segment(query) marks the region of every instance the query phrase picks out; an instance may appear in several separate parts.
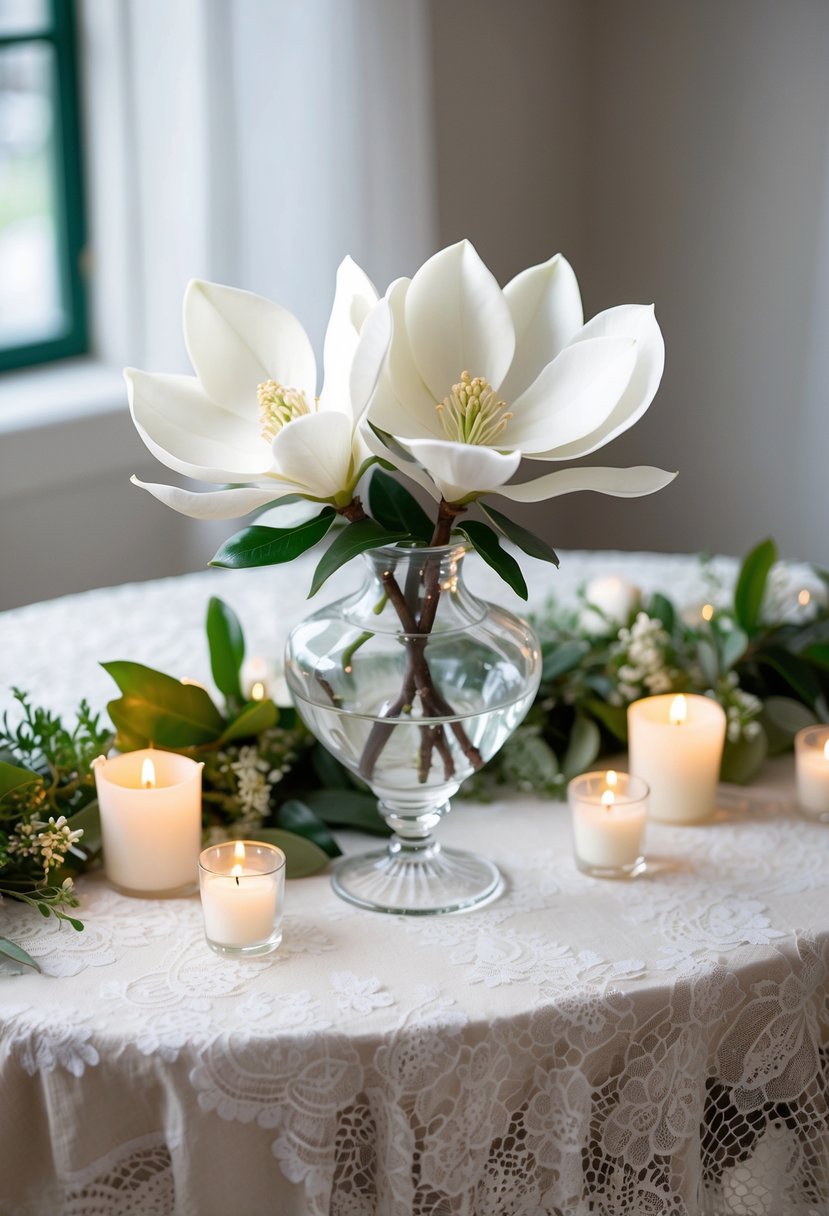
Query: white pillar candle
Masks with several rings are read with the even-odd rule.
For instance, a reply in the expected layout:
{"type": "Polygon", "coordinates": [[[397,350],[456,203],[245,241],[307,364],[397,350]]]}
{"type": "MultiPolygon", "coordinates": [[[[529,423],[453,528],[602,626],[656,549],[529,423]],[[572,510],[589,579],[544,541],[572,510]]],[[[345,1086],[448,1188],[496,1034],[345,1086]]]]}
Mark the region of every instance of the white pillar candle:
{"type": "Polygon", "coordinates": [[[280,943],[285,873],[285,856],[278,848],[261,842],[231,841],[209,847],[199,857],[200,888],[206,938],[211,948],[222,954],[263,954],[275,949],[280,943]]]}
{"type": "Polygon", "coordinates": [[[829,823],[829,725],[815,725],[800,730],[797,734],[795,740],[797,801],[805,814],[829,823]]]}
{"type": "Polygon", "coordinates": [[[642,699],[630,705],[627,712],[630,771],[644,779],[650,788],[649,814],[653,819],[678,824],[701,822],[711,817],[714,809],[726,729],[726,713],[717,701],[705,696],[668,694],[642,699]]]}
{"type": "Polygon", "coordinates": [[[125,894],[158,898],[190,893],[196,889],[198,856],[201,846],[201,785],[203,764],[178,754],[155,749],[143,749],[111,758],[99,757],[93,763],[99,804],[105,872],[110,881],[125,894]]]}
{"type": "Polygon", "coordinates": [[[584,774],[572,780],[568,787],[568,797],[571,809],[575,856],[578,868],[592,876],[613,878],[632,877],[644,870],[643,841],[646,819],[648,789],[646,783],[639,778],[611,770],[584,774]]]}

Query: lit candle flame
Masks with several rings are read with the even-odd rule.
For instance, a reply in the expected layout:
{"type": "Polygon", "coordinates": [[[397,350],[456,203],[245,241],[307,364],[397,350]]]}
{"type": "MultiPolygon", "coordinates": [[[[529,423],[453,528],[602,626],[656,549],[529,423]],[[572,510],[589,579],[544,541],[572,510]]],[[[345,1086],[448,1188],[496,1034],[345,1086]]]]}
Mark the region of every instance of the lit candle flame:
{"type": "Polygon", "coordinates": [[[705,603],[702,607],[701,612],[702,620],[709,621],[713,618],[715,609],[713,605],[709,603],[705,603]]]}
{"type": "Polygon", "coordinates": [[[601,804],[605,810],[610,811],[614,805],[615,797],[613,790],[608,789],[603,792],[601,799],[601,804]]]}
{"type": "Polygon", "coordinates": [[[684,695],[678,694],[671,703],[669,718],[672,725],[682,725],[687,720],[687,703],[684,695]]]}
{"type": "Polygon", "coordinates": [[[243,873],[243,864],[245,860],[245,847],[243,841],[237,841],[234,846],[233,854],[234,864],[230,871],[231,876],[235,877],[238,885],[238,879],[243,873]]]}
{"type": "Polygon", "coordinates": [[[266,691],[264,683],[260,681],[255,681],[252,685],[250,691],[250,699],[254,701],[261,701],[265,699],[266,691]]]}
{"type": "Polygon", "coordinates": [[[143,762],[141,776],[141,786],[145,789],[154,789],[156,785],[156,777],[155,768],[153,762],[150,758],[146,758],[143,762]]]}
{"type": "Polygon", "coordinates": [[[615,789],[618,783],[617,773],[613,770],[608,770],[606,774],[606,784],[609,789],[615,789]]]}
{"type": "Polygon", "coordinates": [[[803,587],[798,594],[798,602],[802,607],[808,606],[811,600],[811,594],[809,590],[803,587]]]}

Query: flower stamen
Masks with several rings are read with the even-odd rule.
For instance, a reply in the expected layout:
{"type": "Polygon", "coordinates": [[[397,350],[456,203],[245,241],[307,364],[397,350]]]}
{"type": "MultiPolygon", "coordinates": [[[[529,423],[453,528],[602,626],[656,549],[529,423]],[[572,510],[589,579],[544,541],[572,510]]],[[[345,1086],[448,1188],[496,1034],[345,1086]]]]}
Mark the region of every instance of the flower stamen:
{"type": "Polygon", "coordinates": [[[435,406],[445,433],[450,440],[474,445],[493,446],[506,427],[513,414],[507,408],[505,401],[499,400],[491,385],[482,377],[472,378],[469,371],[464,371],[458,384],[453,386],[450,394],[435,406]]]}
{"type": "Polygon", "coordinates": [[[304,391],[284,387],[274,380],[269,380],[258,385],[257,395],[262,438],[271,443],[278,432],[287,424],[298,417],[311,414],[313,411],[306,398],[304,391]]]}

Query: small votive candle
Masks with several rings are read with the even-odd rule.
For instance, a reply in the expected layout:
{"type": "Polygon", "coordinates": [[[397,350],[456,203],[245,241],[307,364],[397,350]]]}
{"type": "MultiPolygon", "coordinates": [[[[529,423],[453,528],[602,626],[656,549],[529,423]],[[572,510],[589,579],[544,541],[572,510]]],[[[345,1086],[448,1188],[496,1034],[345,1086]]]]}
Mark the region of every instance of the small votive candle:
{"type": "Polygon", "coordinates": [[[252,841],[229,841],[209,847],[202,852],[199,859],[200,889],[206,939],[210,947],[219,954],[237,956],[261,955],[275,950],[281,942],[286,858],[280,849],[265,843],[252,841]]]}
{"type": "Polygon", "coordinates": [[[606,772],[591,772],[575,778],[568,784],[568,797],[571,810],[576,868],[593,877],[616,879],[634,877],[644,871],[643,841],[647,815],[648,786],[641,778],[610,770],[606,772]]]}
{"type": "Polygon", "coordinates": [[[808,816],[824,822],[829,822],[829,725],[813,725],[800,730],[795,737],[796,777],[797,801],[802,811],[808,816]]]}
{"type": "Polygon", "coordinates": [[[675,824],[703,822],[713,816],[727,724],[725,711],[717,701],[705,696],[664,694],[639,700],[628,706],[629,766],[631,773],[644,778],[650,789],[649,814],[652,819],[675,824]]]}
{"type": "Polygon", "coordinates": [[[154,749],[142,749],[109,758],[102,756],[93,761],[100,815],[104,867],[108,879],[121,893],[136,897],[161,898],[191,894],[196,890],[202,825],[201,806],[202,764],[180,754],[154,749]]]}

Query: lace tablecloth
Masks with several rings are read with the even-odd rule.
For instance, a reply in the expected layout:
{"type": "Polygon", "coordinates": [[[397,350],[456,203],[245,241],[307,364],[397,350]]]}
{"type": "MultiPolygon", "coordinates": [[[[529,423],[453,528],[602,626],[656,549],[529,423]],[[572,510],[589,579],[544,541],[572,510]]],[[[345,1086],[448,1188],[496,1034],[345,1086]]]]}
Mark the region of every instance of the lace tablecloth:
{"type": "MultiPolygon", "coordinates": [[[[0,1211],[4,1216],[311,1213],[339,1216],[697,1216],[824,1216],[829,1210],[829,1064],[829,883],[827,827],[798,818],[791,801],[791,759],[772,764],[749,790],[723,789],[718,819],[706,828],[649,828],[650,873],[634,883],[601,883],[575,871],[565,807],[518,795],[484,807],[461,802],[440,830],[444,842],[469,845],[499,861],[509,885],[502,899],[471,914],[423,920],[378,916],[340,903],[323,875],[288,884],[284,943],[275,956],[235,962],[213,955],[204,944],[198,900],[136,901],[115,894],[100,876],[81,880],[83,934],[10,905],[0,906],[0,927],[39,959],[44,973],[0,977],[0,1211]]],[[[94,671],[94,660],[131,657],[198,679],[207,673],[200,628],[207,596],[218,591],[235,605],[259,649],[303,610],[295,569],[250,579],[208,575],[98,592],[0,615],[0,646],[10,678],[56,708],[70,708],[82,689],[101,704],[112,690],[94,671]]],[[[688,560],[569,554],[563,586],[610,567],[692,599],[695,568],[688,560]]]]}

